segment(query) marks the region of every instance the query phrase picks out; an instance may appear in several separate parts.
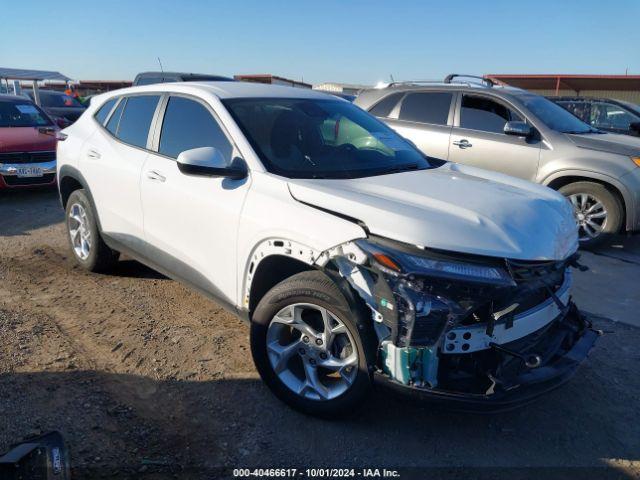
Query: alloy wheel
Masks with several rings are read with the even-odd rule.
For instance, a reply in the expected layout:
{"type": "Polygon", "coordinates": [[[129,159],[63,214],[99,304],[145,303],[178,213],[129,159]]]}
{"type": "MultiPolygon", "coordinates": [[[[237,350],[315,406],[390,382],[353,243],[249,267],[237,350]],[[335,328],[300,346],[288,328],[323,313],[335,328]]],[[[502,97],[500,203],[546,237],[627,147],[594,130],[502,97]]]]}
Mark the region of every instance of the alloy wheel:
{"type": "Polygon", "coordinates": [[[348,390],[355,381],[358,371],[358,354],[353,337],[343,322],[327,309],[314,304],[296,303],[285,307],[274,316],[269,325],[267,332],[267,352],[271,367],[282,383],[295,393],[307,399],[322,401],[334,399],[348,390]]]}
{"type": "Polygon", "coordinates": [[[92,242],[90,229],[86,211],[84,207],[78,203],[74,203],[69,210],[68,223],[68,229],[73,249],[78,258],[82,260],[86,260],[90,254],[92,242]]]}
{"type": "Polygon", "coordinates": [[[594,239],[604,232],[607,220],[607,211],[603,203],[594,196],[586,193],[577,193],[568,196],[573,206],[576,218],[579,228],[579,241],[584,242],[594,239]]]}

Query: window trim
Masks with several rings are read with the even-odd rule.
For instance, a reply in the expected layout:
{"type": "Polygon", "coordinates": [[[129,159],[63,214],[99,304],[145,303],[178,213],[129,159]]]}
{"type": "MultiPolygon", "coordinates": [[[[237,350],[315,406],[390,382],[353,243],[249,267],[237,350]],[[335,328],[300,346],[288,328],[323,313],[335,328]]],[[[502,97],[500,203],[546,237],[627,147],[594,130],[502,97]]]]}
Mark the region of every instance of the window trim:
{"type": "Polygon", "coordinates": [[[177,158],[171,157],[159,152],[160,139],[165,115],[169,100],[171,96],[185,98],[202,104],[209,112],[214,120],[220,128],[223,134],[229,142],[232,148],[232,154],[229,162],[231,163],[235,157],[241,157],[239,148],[227,128],[221,120],[218,114],[208,102],[197,96],[181,92],[169,92],[165,91],[163,96],[160,100],[156,111],[156,115],[152,121],[152,128],[150,128],[150,137],[148,140],[149,152],[161,157],[176,162],[177,158]]]}
{"type": "Polygon", "coordinates": [[[500,97],[481,93],[471,92],[467,92],[461,91],[456,102],[455,118],[454,118],[453,127],[459,129],[468,131],[500,136],[500,138],[509,137],[505,133],[501,133],[474,129],[460,126],[462,103],[464,95],[486,99],[493,101],[511,110],[513,110],[524,119],[525,123],[532,127],[535,135],[542,137],[540,131],[522,110],[516,106],[500,97]]]}
{"type": "MultiPolygon", "coordinates": [[[[96,123],[102,128],[102,130],[114,140],[123,145],[147,152],[149,152],[150,139],[155,119],[164,94],[166,92],[142,92],[140,93],[133,93],[120,96],[114,106],[105,120],[104,125],[101,125],[96,119],[96,123]],[[160,96],[150,124],[145,147],[142,147],[125,142],[119,138],[106,128],[106,126],[109,122],[112,116],[122,101],[126,102],[129,97],[138,97],[141,96],[160,96]]],[[[126,103],[123,107],[123,114],[126,108],[126,103]]],[[[119,129],[119,119],[116,134],[119,129]]]]}
{"type": "Polygon", "coordinates": [[[393,120],[414,125],[421,125],[437,127],[452,127],[455,116],[455,110],[458,98],[457,99],[458,91],[438,90],[415,90],[406,92],[390,113],[394,115],[393,120]],[[440,93],[451,94],[451,98],[446,123],[444,124],[433,123],[402,119],[399,117],[402,106],[407,97],[411,94],[431,94],[429,93],[442,94],[440,93]]]}

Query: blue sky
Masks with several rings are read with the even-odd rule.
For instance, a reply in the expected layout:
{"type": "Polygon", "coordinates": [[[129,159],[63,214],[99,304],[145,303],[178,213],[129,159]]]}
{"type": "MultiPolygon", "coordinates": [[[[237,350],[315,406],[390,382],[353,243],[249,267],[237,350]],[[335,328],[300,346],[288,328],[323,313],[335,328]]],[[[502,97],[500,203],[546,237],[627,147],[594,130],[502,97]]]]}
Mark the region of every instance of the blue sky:
{"type": "Polygon", "coordinates": [[[49,1],[5,1],[0,9],[2,40],[0,66],[57,70],[75,79],[131,79],[139,71],[158,69],[156,57],[160,56],[165,69],[230,75],[238,73],[272,73],[313,83],[335,81],[372,84],[393,75],[396,80],[441,78],[447,73],[589,73],[640,74],[640,0],[476,1],[332,1],[223,1],[105,0],[94,2],[63,2],[55,6],[49,1]]]}

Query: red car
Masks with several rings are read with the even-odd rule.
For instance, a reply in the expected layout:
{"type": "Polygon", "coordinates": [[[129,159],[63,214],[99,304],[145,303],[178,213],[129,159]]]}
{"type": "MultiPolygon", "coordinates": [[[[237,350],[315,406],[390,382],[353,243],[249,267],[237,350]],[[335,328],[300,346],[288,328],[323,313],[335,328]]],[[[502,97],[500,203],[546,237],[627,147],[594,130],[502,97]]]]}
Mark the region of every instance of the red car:
{"type": "Polygon", "coordinates": [[[30,100],[23,97],[8,95],[0,95],[0,189],[50,185],[54,185],[56,181],[56,136],[59,129],[47,114],[30,100]]]}

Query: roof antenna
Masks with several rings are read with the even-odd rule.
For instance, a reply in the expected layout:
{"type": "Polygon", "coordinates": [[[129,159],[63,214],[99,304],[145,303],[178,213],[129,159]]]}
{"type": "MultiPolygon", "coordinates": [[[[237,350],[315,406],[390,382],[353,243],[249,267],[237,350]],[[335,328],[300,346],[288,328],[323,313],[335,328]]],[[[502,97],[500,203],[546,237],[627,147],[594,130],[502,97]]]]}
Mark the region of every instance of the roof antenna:
{"type": "Polygon", "coordinates": [[[162,73],[164,73],[162,64],[160,58],[161,57],[157,57],[158,62],[162,73]]]}

